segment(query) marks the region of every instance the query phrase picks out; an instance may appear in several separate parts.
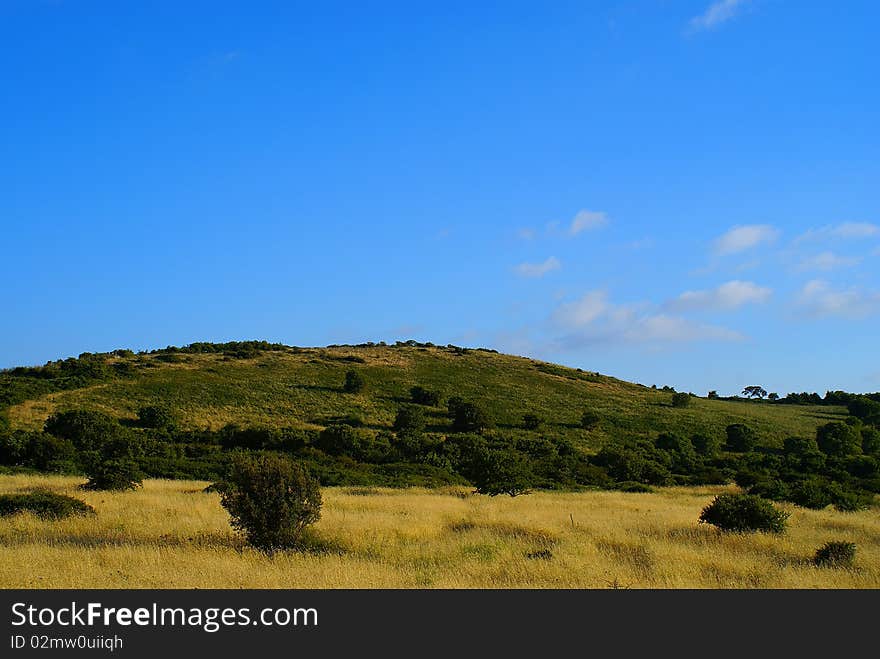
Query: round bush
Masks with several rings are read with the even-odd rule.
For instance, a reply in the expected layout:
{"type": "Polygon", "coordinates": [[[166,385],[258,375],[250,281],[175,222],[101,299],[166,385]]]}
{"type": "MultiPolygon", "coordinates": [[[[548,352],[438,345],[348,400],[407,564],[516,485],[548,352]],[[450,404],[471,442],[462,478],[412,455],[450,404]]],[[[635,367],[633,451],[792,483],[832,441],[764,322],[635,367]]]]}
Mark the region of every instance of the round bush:
{"type": "Polygon", "coordinates": [[[586,430],[593,430],[599,425],[601,418],[597,413],[590,411],[585,411],[582,416],[580,423],[581,427],[586,430]]]}
{"type": "Polygon", "coordinates": [[[540,428],[543,423],[543,419],[535,414],[525,414],[523,417],[522,427],[527,430],[536,430],[540,428]]]}
{"type": "Polygon", "coordinates": [[[441,397],[439,393],[435,391],[432,391],[420,386],[415,386],[410,389],[411,398],[413,403],[426,406],[435,407],[439,405],[441,397]]]}
{"type": "Polygon", "coordinates": [[[174,415],[169,408],[158,405],[141,407],[138,411],[138,422],[141,427],[158,429],[173,430],[176,426],[176,420],[174,415]]]}
{"type": "Polygon", "coordinates": [[[265,454],[254,457],[242,454],[233,458],[228,476],[225,480],[225,488],[220,491],[222,505],[230,513],[232,526],[243,534],[249,544],[267,553],[272,553],[279,550],[297,548],[301,545],[305,528],[319,520],[322,501],[319,483],[299,463],[278,454],[265,454]]]}
{"type": "Polygon", "coordinates": [[[691,396],[687,393],[683,392],[679,392],[672,395],[672,406],[676,408],[684,408],[689,406],[691,396]]]}
{"type": "Polygon", "coordinates": [[[143,474],[137,464],[133,460],[121,458],[123,459],[113,459],[97,460],[87,468],[88,481],[83,487],[90,490],[113,490],[120,491],[136,489],[142,485],[143,474]]]}
{"type": "Polygon", "coordinates": [[[704,508],[699,519],[700,523],[707,523],[715,526],[723,531],[740,533],[755,532],[784,533],[789,513],[779,510],[769,501],[757,496],[745,494],[723,494],[716,497],[713,502],[704,508]]]}
{"type": "Polygon", "coordinates": [[[856,549],[855,543],[843,541],[830,541],[816,551],[813,560],[814,564],[819,567],[846,568],[852,568],[854,564],[856,549]]]}
{"type": "Polygon", "coordinates": [[[393,426],[393,429],[397,432],[401,432],[420,433],[424,431],[426,422],[424,413],[421,408],[414,406],[406,406],[398,410],[393,426]]]}
{"type": "Polygon", "coordinates": [[[740,424],[732,424],[726,427],[727,443],[727,448],[732,451],[737,452],[748,452],[752,450],[756,443],[757,439],[753,430],[747,426],[740,424]]]}
{"type": "Polygon", "coordinates": [[[0,518],[20,513],[29,512],[43,519],[60,519],[73,516],[91,515],[95,514],[94,508],[84,502],[75,498],[46,491],[36,491],[28,493],[0,495],[0,518]]]}
{"type": "Polygon", "coordinates": [[[362,391],[365,387],[365,381],[362,375],[358,371],[352,370],[348,370],[346,374],[343,388],[345,392],[352,393],[357,393],[362,391]]]}

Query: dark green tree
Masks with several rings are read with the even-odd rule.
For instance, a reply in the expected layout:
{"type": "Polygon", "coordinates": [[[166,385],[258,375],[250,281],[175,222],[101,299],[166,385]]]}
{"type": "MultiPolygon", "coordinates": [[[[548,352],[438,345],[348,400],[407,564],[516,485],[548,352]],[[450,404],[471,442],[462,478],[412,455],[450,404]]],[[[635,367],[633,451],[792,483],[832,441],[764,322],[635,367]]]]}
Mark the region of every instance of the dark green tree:
{"type": "Polygon", "coordinates": [[[743,424],[731,424],[726,427],[727,445],[728,450],[736,452],[749,452],[754,448],[757,442],[757,438],[755,432],[749,427],[743,424]]]}
{"type": "Polygon", "coordinates": [[[230,513],[232,526],[244,535],[249,545],[268,553],[300,547],[306,527],[319,520],[322,501],[319,483],[301,465],[286,457],[276,454],[265,454],[254,456],[239,454],[233,460],[221,494],[221,504],[230,513]]]}
{"type": "Polygon", "coordinates": [[[840,457],[862,453],[860,432],[844,422],[831,422],[817,428],[816,440],[819,450],[829,456],[840,457]]]}
{"type": "Polygon", "coordinates": [[[476,404],[468,402],[463,402],[456,406],[452,425],[455,432],[462,432],[466,433],[479,432],[491,426],[491,422],[485,410],[476,404]]]}
{"type": "Polygon", "coordinates": [[[691,396],[687,393],[683,392],[679,392],[672,395],[672,406],[677,408],[681,408],[688,407],[691,401],[691,396]]]}
{"type": "Polygon", "coordinates": [[[409,405],[399,409],[396,415],[393,428],[396,432],[423,433],[426,423],[424,413],[422,409],[413,405],[409,405]]]}
{"type": "Polygon", "coordinates": [[[138,411],[138,422],[141,427],[165,430],[171,430],[175,429],[177,424],[175,416],[167,406],[161,405],[142,406],[138,411]]]}
{"type": "Polygon", "coordinates": [[[360,393],[365,387],[365,381],[362,375],[357,370],[348,370],[345,376],[344,387],[344,391],[348,393],[360,393]]]}
{"type": "Polygon", "coordinates": [[[506,494],[512,497],[527,493],[534,485],[535,477],[525,456],[521,453],[513,449],[493,449],[484,454],[472,481],[478,493],[494,496],[500,494],[506,494]]]}
{"type": "Polygon", "coordinates": [[[717,496],[710,504],[703,509],[699,518],[700,523],[707,523],[715,526],[723,531],[740,533],[755,532],[784,533],[789,513],[778,509],[768,500],[754,495],[742,494],[723,494],[717,496]]]}

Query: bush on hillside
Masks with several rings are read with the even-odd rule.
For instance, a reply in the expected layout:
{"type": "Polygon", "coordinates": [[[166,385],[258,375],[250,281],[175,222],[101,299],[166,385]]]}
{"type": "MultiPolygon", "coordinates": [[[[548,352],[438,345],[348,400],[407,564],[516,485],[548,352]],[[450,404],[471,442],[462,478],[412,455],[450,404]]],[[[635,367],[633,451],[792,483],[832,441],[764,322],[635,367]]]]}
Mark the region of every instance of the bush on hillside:
{"type": "Polygon", "coordinates": [[[480,462],[474,475],[472,481],[478,493],[493,496],[500,494],[506,494],[512,497],[526,493],[535,485],[535,477],[525,456],[518,451],[511,449],[496,449],[488,451],[480,462]]]}
{"type": "Polygon", "coordinates": [[[346,393],[360,393],[365,387],[365,381],[362,375],[357,370],[350,370],[346,372],[343,388],[346,393]]]}
{"type": "Polygon", "coordinates": [[[601,417],[597,413],[588,410],[583,413],[580,420],[580,426],[586,430],[592,430],[598,427],[598,426],[601,421],[601,417]]]}
{"type": "Polygon", "coordinates": [[[438,392],[429,390],[420,386],[413,386],[410,390],[411,399],[413,403],[431,407],[435,407],[439,405],[441,397],[438,392]]]}
{"type": "Polygon", "coordinates": [[[142,406],[138,411],[138,422],[141,427],[166,430],[172,430],[177,426],[175,416],[169,408],[161,405],[142,406]]]}
{"type": "Polygon", "coordinates": [[[692,444],[697,453],[704,457],[715,457],[721,449],[722,443],[717,437],[701,434],[696,434],[691,439],[692,444]]]}
{"type": "Polygon", "coordinates": [[[0,495],[0,518],[20,513],[28,512],[44,519],[60,519],[73,516],[90,515],[95,514],[94,509],[84,502],[72,497],[47,491],[36,491],[27,493],[0,495]]]}
{"type": "Polygon", "coordinates": [[[820,426],[817,430],[816,441],[820,451],[828,456],[841,457],[862,453],[861,436],[858,430],[847,424],[839,421],[830,423],[820,426]]]}
{"type": "Polygon", "coordinates": [[[90,490],[113,490],[117,491],[132,490],[141,487],[144,475],[136,462],[129,458],[99,458],[94,460],[86,469],[87,482],[83,487],[90,490]]]}
{"type": "Polygon", "coordinates": [[[699,518],[700,523],[707,523],[715,526],[723,531],[741,533],[753,532],[784,533],[789,513],[779,510],[769,501],[754,495],[742,494],[723,494],[717,496],[710,504],[703,509],[699,518]]]}
{"type": "Polygon", "coordinates": [[[688,407],[691,401],[691,397],[688,393],[681,392],[673,394],[672,399],[672,406],[676,408],[681,408],[688,407]]]}
{"type": "Polygon", "coordinates": [[[248,544],[268,553],[286,549],[294,549],[301,545],[305,528],[319,520],[322,501],[319,483],[299,464],[286,457],[275,454],[249,456],[241,454],[235,457],[231,464],[224,488],[221,492],[221,503],[230,514],[232,526],[244,535],[248,544]]]}
{"type": "Polygon", "coordinates": [[[542,418],[534,414],[529,413],[523,416],[522,427],[526,430],[537,430],[543,425],[544,421],[542,418]]]}
{"type": "Polygon", "coordinates": [[[399,409],[396,415],[393,428],[397,432],[420,433],[424,431],[426,423],[424,413],[422,409],[413,405],[409,405],[399,409]]]}
{"type": "Polygon", "coordinates": [[[734,452],[749,452],[754,448],[757,442],[757,438],[753,430],[744,424],[731,424],[726,427],[727,445],[727,449],[734,452]]]}
{"type": "Polygon", "coordinates": [[[848,569],[853,567],[856,553],[856,547],[855,543],[844,541],[831,541],[816,550],[813,560],[814,564],[819,567],[840,568],[844,568],[848,569]]]}
{"type": "Polygon", "coordinates": [[[466,402],[461,402],[455,408],[452,424],[454,431],[463,433],[478,432],[490,427],[491,423],[487,414],[484,409],[474,403],[466,402]]]}

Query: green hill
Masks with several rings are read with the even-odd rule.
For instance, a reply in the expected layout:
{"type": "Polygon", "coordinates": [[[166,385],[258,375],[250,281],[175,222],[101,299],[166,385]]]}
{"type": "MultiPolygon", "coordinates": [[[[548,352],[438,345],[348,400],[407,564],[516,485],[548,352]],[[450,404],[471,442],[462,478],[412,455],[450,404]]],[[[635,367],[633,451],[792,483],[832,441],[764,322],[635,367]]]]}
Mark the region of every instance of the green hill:
{"type": "Polygon", "coordinates": [[[45,367],[12,369],[0,374],[0,405],[11,429],[38,430],[52,412],[80,409],[102,411],[123,421],[135,419],[139,407],[160,403],[173,409],[183,430],[217,430],[229,423],[250,427],[319,429],[345,417],[355,418],[371,431],[390,430],[398,409],[410,400],[409,388],[418,385],[441,393],[440,407],[427,410],[427,432],[440,436],[450,431],[444,401],[453,395],[482,405],[494,422],[493,434],[514,438],[540,435],[562,437],[591,453],[610,440],[653,438],[660,432],[708,435],[722,439],[727,424],[744,423],[756,430],[762,443],[777,447],[788,435],[814,436],[817,425],[844,418],[845,408],[694,398],[686,408],[672,408],[671,393],[589,372],[487,350],[408,344],[299,348],[268,344],[196,344],[189,348],[137,354],[125,351],[51,363],[45,367]],[[342,388],[347,370],[356,369],[367,382],[363,392],[348,394],[342,388]],[[522,429],[522,417],[530,412],[546,422],[537,432],[522,429]],[[590,431],[580,428],[580,418],[588,410],[598,414],[599,424],[590,431]]]}

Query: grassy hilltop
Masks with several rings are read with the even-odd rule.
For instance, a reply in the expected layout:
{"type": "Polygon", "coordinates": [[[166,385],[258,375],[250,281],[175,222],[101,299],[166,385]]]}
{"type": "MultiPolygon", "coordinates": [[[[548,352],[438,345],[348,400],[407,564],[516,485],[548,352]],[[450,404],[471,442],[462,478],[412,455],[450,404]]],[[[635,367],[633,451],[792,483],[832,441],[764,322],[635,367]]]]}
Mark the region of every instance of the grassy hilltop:
{"type": "MultiPolygon", "coordinates": [[[[442,393],[440,407],[428,411],[427,432],[441,434],[449,431],[444,402],[450,395],[480,403],[494,422],[493,433],[515,437],[550,435],[566,438],[591,453],[609,439],[654,438],[659,432],[708,435],[722,439],[726,425],[743,422],[756,430],[763,442],[777,447],[788,435],[813,436],[818,425],[843,418],[846,409],[827,406],[775,405],[766,403],[693,398],[688,408],[672,408],[671,393],[598,374],[485,350],[437,347],[371,345],[318,348],[281,348],[241,353],[199,353],[111,354],[105,362],[111,376],[85,381],[79,386],[52,391],[45,379],[5,375],[21,390],[32,383],[33,387],[5,410],[11,429],[39,430],[51,413],[76,409],[99,410],[121,420],[134,420],[140,407],[159,403],[173,407],[181,429],[216,430],[231,422],[244,427],[290,427],[317,430],[350,415],[371,430],[390,430],[398,409],[409,401],[409,388],[418,385],[442,393]],[[352,368],[362,374],[367,386],[358,394],[346,393],[342,388],[346,372],[352,368]],[[535,414],[546,422],[538,433],[521,429],[525,413],[535,414]],[[580,427],[581,416],[588,410],[598,414],[599,424],[588,432],[580,427]]],[[[55,379],[70,387],[63,377],[55,379]]]]}

